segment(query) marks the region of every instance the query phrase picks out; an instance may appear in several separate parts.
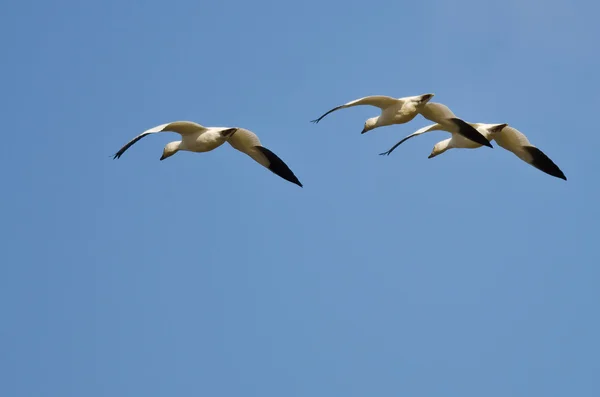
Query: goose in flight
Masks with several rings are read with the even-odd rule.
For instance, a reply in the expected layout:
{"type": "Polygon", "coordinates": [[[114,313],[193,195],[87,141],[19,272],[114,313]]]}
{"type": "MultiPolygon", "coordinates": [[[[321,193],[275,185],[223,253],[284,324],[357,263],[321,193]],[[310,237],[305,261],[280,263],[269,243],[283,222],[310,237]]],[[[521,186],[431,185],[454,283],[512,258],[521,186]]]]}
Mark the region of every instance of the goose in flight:
{"type": "MultiPolygon", "coordinates": [[[[469,123],[490,141],[494,140],[503,148],[511,152],[522,160],[536,168],[552,176],[565,180],[568,180],[560,169],[549,157],[539,149],[530,143],[527,137],[521,132],[505,123],[499,124],[469,123]]],[[[452,137],[437,143],[428,158],[432,158],[437,156],[452,148],[457,148],[474,149],[482,146],[464,138],[456,133],[452,133],[452,137]]],[[[397,147],[405,141],[413,137],[432,131],[440,130],[449,132],[445,127],[439,124],[434,124],[422,128],[402,139],[386,152],[379,155],[389,155],[397,147]]]]}
{"type": "Polygon", "coordinates": [[[363,134],[373,129],[394,124],[404,124],[414,119],[419,114],[431,121],[442,124],[450,131],[460,134],[466,138],[485,146],[492,147],[489,141],[479,132],[471,126],[455,116],[453,112],[446,106],[442,104],[429,102],[435,94],[423,94],[423,95],[400,98],[394,98],[387,96],[369,96],[358,99],[336,107],[311,122],[317,123],[327,115],[337,110],[362,105],[368,105],[377,107],[381,109],[381,115],[367,119],[361,134],[363,134]]]}
{"type": "Polygon", "coordinates": [[[182,140],[168,143],[164,148],[161,161],[173,155],[180,150],[194,152],[208,152],[227,142],[234,148],[241,152],[246,154],[263,166],[282,178],[301,187],[303,186],[287,165],[273,152],[261,145],[259,138],[251,131],[241,128],[207,127],[188,121],[176,121],[154,127],[145,131],[130,141],[125,145],[114,155],[113,159],[119,159],[126,150],[142,138],[151,134],[162,132],[175,132],[181,135],[182,140]]]}

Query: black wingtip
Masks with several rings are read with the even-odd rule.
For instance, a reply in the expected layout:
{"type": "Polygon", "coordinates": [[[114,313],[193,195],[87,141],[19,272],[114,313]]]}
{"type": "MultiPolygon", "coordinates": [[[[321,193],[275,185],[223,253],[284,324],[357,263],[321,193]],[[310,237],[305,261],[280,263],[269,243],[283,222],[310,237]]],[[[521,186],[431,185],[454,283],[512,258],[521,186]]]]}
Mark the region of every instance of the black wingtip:
{"type": "Polygon", "coordinates": [[[314,120],[311,120],[311,122],[316,123],[314,124],[318,123],[325,117],[329,114],[344,107],[343,104],[342,106],[338,106],[330,110],[322,115],[318,118],[314,120]]]}
{"type": "Polygon", "coordinates": [[[461,119],[457,118],[451,118],[449,119],[457,125],[459,129],[459,133],[466,138],[472,140],[472,141],[487,147],[494,148],[491,144],[488,139],[473,127],[461,119]]]}
{"type": "Polygon", "coordinates": [[[549,157],[536,147],[530,146],[525,146],[524,149],[530,154],[532,158],[531,165],[540,170],[550,175],[560,179],[567,180],[566,176],[564,174],[560,169],[549,157]]]}
{"type": "Polygon", "coordinates": [[[268,159],[270,164],[268,168],[271,171],[282,178],[303,188],[303,185],[298,179],[288,166],[274,153],[268,149],[262,146],[256,146],[256,148],[262,152],[268,159]]]}

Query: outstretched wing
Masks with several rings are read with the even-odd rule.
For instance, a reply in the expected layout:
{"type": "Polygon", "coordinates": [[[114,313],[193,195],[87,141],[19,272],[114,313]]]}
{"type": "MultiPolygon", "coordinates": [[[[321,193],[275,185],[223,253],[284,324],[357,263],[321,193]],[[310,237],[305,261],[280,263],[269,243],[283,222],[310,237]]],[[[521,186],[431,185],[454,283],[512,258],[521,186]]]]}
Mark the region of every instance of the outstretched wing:
{"type": "Polygon", "coordinates": [[[433,103],[429,102],[420,110],[420,114],[425,118],[434,122],[446,125],[450,127],[449,132],[455,132],[476,143],[493,148],[488,139],[473,127],[461,119],[457,118],[456,116],[447,106],[440,103],[433,103]]]}
{"type": "Polygon", "coordinates": [[[274,153],[262,145],[257,135],[250,131],[242,128],[240,128],[228,139],[228,143],[237,150],[248,155],[257,162],[282,178],[301,187],[303,186],[295,175],[287,165],[274,153]]]}
{"type": "Polygon", "coordinates": [[[536,168],[552,176],[562,179],[567,180],[567,178],[557,165],[544,153],[536,147],[532,145],[525,135],[513,127],[507,126],[497,133],[494,138],[498,145],[511,152],[524,161],[536,168]]]}
{"type": "Polygon", "coordinates": [[[187,121],[177,121],[175,122],[167,123],[152,128],[145,131],[130,141],[125,145],[114,155],[113,159],[117,159],[121,157],[125,151],[131,147],[134,144],[144,137],[149,135],[160,132],[176,132],[182,135],[185,135],[196,131],[207,129],[199,124],[193,122],[187,121]]]}
{"type": "Polygon", "coordinates": [[[441,124],[437,123],[422,128],[411,134],[407,136],[397,143],[390,149],[385,152],[379,154],[382,155],[389,155],[397,147],[404,142],[409,139],[427,132],[438,130],[444,130],[444,128],[441,124]]]}
{"type": "Polygon", "coordinates": [[[310,122],[317,123],[326,116],[331,113],[339,109],[362,105],[368,105],[378,107],[381,109],[384,109],[392,105],[400,102],[401,100],[387,96],[369,96],[360,98],[347,103],[343,105],[338,106],[330,110],[318,118],[310,122]]]}
{"type": "Polygon", "coordinates": [[[250,153],[255,146],[261,146],[261,143],[257,135],[250,131],[242,128],[238,128],[236,132],[232,135],[230,137],[227,142],[234,148],[239,151],[249,155],[262,165],[268,168],[268,164],[265,159],[259,156],[255,159],[250,153]]]}
{"type": "Polygon", "coordinates": [[[456,118],[455,114],[445,105],[438,103],[433,102],[429,102],[425,105],[424,105],[420,112],[421,115],[427,119],[436,123],[440,123],[444,119],[456,118]]]}

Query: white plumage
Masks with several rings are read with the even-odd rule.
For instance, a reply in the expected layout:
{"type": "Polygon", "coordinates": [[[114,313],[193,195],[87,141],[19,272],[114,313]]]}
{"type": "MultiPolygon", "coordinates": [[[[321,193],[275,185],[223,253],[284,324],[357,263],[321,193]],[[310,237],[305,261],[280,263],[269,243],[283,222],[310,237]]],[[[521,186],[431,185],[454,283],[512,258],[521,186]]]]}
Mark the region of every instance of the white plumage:
{"type": "MultiPolygon", "coordinates": [[[[476,129],[489,140],[494,140],[503,148],[513,153],[522,160],[540,170],[552,176],[566,180],[567,178],[557,165],[544,153],[539,149],[530,143],[527,137],[521,132],[505,123],[499,124],[468,123],[476,129]]],[[[455,148],[473,149],[481,147],[481,145],[465,138],[455,132],[451,131],[444,125],[437,123],[422,128],[404,138],[387,151],[380,155],[388,155],[404,142],[409,139],[427,132],[439,130],[451,132],[452,137],[437,143],[428,158],[432,158],[450,149],[455,148]]]]}
{"type": "Polygon", "coordinates": [[[213,150],[226,142],[239,151],[248,155],[257,162],[282,178],[302,187],[300,182],[288,166],[276,155],[271,151],[263,146],[256,134],[246,129],[236,127],[232,128],[224,127],[206,127],[190,121],[176,121],[154,127],[145,131],[127,143],[114,155],[114,159],[120,158],[127,149],[142,138],[151,134],[162,132],[175,132],[181,135],[182,140],[168,143],[165,147],[160,160],[163,160],[173,155],[180,150],[194,152],[205,152],[213,150]]]}
{"type": "Polygon", "coordinates": [[[450,130],[478,143],[487,146],[492,147],[488,140],[476,130],[460,119],[456,117],[452,111],[446,106],[442,104],[429,102],[435,94],[423,94],[423,95],[399,98],[395,98],[387,96],[369,96],[358,99],[336,107],[311,122],[317,123],[329,114],[337,110],[362,105],[368,105],[377,107],[381,109],[381,115],[367,119],[361,134],[376,128],[396,124],[403,124],[412,120],[419,114],[429,120],[443,125],[450,130]]]}

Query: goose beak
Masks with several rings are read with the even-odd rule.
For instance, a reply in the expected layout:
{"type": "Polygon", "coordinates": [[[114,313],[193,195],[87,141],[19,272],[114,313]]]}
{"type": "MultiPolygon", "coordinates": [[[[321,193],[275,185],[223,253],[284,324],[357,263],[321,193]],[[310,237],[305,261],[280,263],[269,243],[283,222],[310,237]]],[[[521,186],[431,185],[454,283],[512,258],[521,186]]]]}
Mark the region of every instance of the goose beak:
{"type": "Polygon", "coordinates": [[[364,129],[363,127],[363,131],[362,129],[361,134],[365,134],[363,133],[367,132],[366,126],[364,129]]]}
{"type": "Polygon", "coordinates": [[[163,154],[160,159],[161,162],[163,160],[168,157],[163,154]]]}

